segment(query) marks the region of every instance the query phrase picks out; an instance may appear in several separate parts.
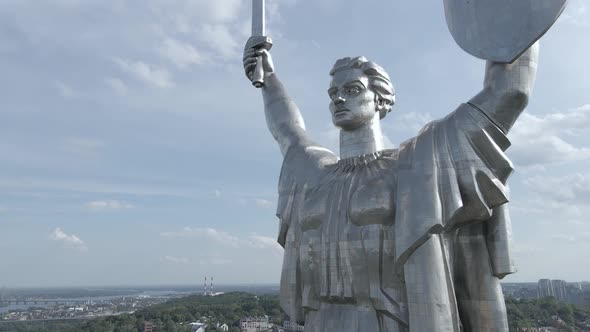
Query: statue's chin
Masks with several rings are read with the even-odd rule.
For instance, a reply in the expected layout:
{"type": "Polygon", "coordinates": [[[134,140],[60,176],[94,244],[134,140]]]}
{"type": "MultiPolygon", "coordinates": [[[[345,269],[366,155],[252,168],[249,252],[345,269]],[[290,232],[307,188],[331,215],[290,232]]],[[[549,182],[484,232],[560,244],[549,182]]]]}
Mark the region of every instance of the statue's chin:
{"type": "Polygon", "coordinates": [[[338,128],[345,131],[353,131],[365,125],[366,124],[362,122],[357,118],[353,118],[342,116],[340,117],[333,117],[332,120],[333,124],[338,128]]]}
{"type": "Polygon", "coordinates": [[[341,130],[348,131],[352,131],[358,128],[360,126],[355,126],[354,123],[352,123],[345,121],[333,121],[334,126],[341,130]]]}

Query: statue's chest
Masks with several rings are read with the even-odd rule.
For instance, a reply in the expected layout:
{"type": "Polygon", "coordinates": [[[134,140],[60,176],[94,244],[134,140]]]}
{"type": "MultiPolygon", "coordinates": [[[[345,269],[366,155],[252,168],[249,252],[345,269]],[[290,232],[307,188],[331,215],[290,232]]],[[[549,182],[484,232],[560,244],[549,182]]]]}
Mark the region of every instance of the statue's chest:
{"type": "Polygon", "coordinates": [[[338,170],[329,173],[321,180],[319,184],[311,188],[306,192],[300,215],[300,220],[303,231],[310,230],[322,230],[323,236],[345,231],[352,226],[381,225],[389,225],[394,222],[395,204],[395,182],[392,170],[384,170],[377,166],[357,168],[347,172],[338,170]]]}

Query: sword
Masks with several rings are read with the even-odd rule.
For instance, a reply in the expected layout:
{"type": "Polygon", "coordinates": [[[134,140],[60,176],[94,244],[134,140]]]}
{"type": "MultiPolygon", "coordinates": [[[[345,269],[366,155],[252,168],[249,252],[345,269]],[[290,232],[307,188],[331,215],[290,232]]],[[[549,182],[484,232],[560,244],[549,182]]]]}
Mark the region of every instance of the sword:
{"type": "MultiPolygon", "coordinates": [[[[246,48],[264,49],[269,50],[272,46],[272,41],[269,37],[265,36],[265,0],[252,0],[252,35],[246,44],[246,48]]],[[[253,72],[252,79],[252,83],[255,87],[260,88],[264,85],[264,73],[262,61],[262,56],[258,56],[256,66],[253,72]]]]}

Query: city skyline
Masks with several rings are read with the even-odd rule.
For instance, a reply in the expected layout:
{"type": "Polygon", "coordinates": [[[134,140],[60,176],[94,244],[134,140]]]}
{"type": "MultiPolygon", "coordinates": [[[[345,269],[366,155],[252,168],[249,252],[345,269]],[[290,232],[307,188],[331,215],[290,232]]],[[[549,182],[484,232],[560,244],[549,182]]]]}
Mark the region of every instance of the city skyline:
{"type": "MultiPolygon", "coordinates": [[[[206,276],[215,276],[215,284],[278,284],[283,251],[276,242],[278,220],[275,216],[277,181],[281,164],[281,155],[266,127],[259,90],[250,86],[241,69],[242,48],[250,33],[250,0],[187,0],[171,3],[162,0],[109,2],[62,0],[42,4],[28,0],[0,2],[0,61],[2,101],[0,119],[0,287],[20,287],[197,284],[206,276]]],[[[337,152],[338,135],[330,122],[327,90],[331,65],[340,57],[363,55],[387,69],[396,89],[396,105],[382,123],[390,148],[415,135],[425,123],[445,116],[481,89],[485,63],[466,54],[454,42],[445,25],[442,0],[415,3],[378,0],[342,4],[337,1],[268,0],[268,34],[274,39],[273,54],[276,70],[303,113],[308,130],[318,142],[337,152]]],[[[590,280],[590,256],[590,172],[590,67],[585,59],[590,47],[585,41],[590,33],[590,6],[582,0],[572,0],[563,15],[542,40],[536,87],[527,109],[509,135],[513,145],[507,151],[516,168],[509,180],[515,256],[519,272],[506,278],[504,282],[534,282],[544,278],[577,281],[590,280]]]]}

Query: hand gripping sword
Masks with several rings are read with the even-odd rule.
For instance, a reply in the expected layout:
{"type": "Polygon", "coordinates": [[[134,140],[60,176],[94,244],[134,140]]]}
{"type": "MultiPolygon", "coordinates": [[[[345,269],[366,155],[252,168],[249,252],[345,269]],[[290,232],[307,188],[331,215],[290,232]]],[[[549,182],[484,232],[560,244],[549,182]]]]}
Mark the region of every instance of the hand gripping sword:
{"type": "MultiPolygon", "coordinates": [[[[265,0],[252,0],[252,35],[246,45],[246,49],[251,48],[258,49],[256,50],[263,49],[269,50],[272,46],[272,41],[269,37],[265,36],[265,0]]],[[[264,73],[262,61],[262,56],[258,56],[256,65],[251,80],[253,85],[257,88],[261,88],[264,84],[264,73]]]]}

